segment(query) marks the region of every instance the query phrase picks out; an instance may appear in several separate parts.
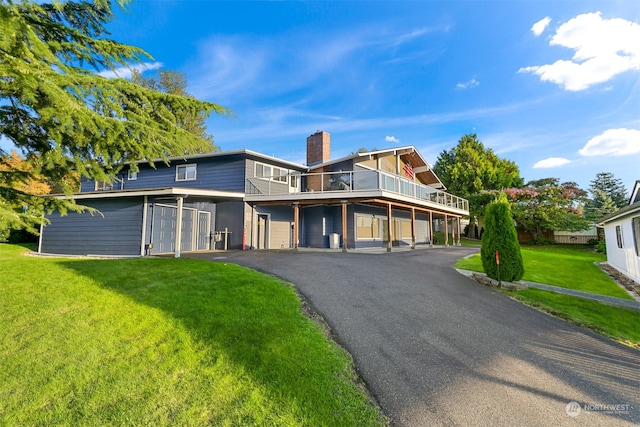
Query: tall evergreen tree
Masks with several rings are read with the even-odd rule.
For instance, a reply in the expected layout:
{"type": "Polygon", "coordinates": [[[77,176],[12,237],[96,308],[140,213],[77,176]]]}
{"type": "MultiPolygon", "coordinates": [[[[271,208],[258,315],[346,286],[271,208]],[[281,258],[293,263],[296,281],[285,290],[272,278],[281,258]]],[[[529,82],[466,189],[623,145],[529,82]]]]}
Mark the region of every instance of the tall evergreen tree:
{"type": "Polygon", "coordinates": [[[593,199],[588,202],[585,212],[585,217],[595,222],[607,215],[617,211],[619,208],[608,194],[604,191],[600,189],[595,189],[593,199]]]}
{"type": "Polygon", "coordinates": [[[596,221],[609,213],[611,213],[627,205],[628,201],[627,189],[620,179],[615,178],[613,174],[608,172],[599,172],[591,183],[589,190],[591,198],[586,204],[585,209],[585,216],[591,220],[596,221]]]}
{"type": "MultiPolygon", "coordinates": [[[[163,70],[158,72],[158,79],[152,77],[148,78],[143,77],[139,71],[134,69],[132,72],[132,81],[137,84],[147,88],[164,92],[170,94],[190,98],[194,98],[186,91],[187,85],[186,74],[184,73],[170,70],[166,71],[163,70]]],[[[181,128],[208,141],[212,144],[212,149],[216,150],[220,149],[213,144],[213,135],[208,134],[205,121],[207,116],[204,112],[198,112],[195,114],[190,111],[177,110],[171,112],[176,116],[177,125],[181,128]]]]}
{"type": "MultiPolygon", "coordinates": [[[[112,1],[36,3],[28,0],[22,1],[0,0],[0,135],[10,140],[21,153],[30,167],[19,170],[12,169],[0,171],[0,228],[33,228],[38,224],[21,214],[20,210],[43,199],[26,191],[18,184],[36,176],[61,185],[60,190],[70,196],[77,188],[64,180],[70,175],[103,181],[111,181],[122,167],[123,162],[156,159],[167,160],[170,156],[209,151],[214,148],[210,142],[180,127],[179,119],[174,112],[185,111],[193,115],[212,113],[227,114],[228,110],[215,104],[149,89],[120,78],[109,79],[98,75],[95,71],[114,70],[120,67],[132,67],[151,57],[143,50],[110,40],[104,26],[113,18],[112,1]]],[[[82,210],[72,199],[64,200],[46,198],[44,204],[50,209],[59,209],[63,214],[68,209],[82,210]]],[[[118,4],[123,7],[127,0],[119,0],[118,4]]],[[[0,158],[7,154],[0,151],[0,158]]]]}

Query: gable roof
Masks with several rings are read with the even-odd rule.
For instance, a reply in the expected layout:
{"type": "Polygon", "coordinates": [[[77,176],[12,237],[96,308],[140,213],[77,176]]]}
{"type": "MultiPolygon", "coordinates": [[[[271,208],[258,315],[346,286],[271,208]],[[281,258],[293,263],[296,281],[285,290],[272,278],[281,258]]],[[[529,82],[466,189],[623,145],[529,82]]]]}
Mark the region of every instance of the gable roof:
{"type": "Polygon", "coordinates": [[[597,222],[597,226],[602,226],[612,221],[619,219],[619,218],[634,212],[637,211],[640,213],[640,180],[637,180],[632,191],[631,196],[629,200],[628,205],[612,213],[605,216],[597,222]]]}
{"type": "Polygon", "coordinates": [[[410,163],[413,168],[415,175],[419,177],[422,182],[438,189],[446,190],[445,186],[435,174],[429,164],[417,150],[414,146],[403,146],[405,147],[392,148],[373,151],[353,153],[344,157],[318,164],[314,164],[310,169],[315,169],[350,160],[359,161],[367,160],[377,156],[388,154],[399,155],[406,163],[410,163]]]}
{"type": "Polygon", "coordinates": [[[618,219],[626,215],[636,212],[636,211],[640,213],[640,201],[636,202],[622,208],[617,211],[607,215],[598,221],[597,225],[602,226],[608,223],[618,219]]]}
{"type": "Polygon", "coordinates": [[[632,204],[640,201],[640,180],[636,180],[634,187],[632,191],[631,196],[629,202],[630,206],[632,204]]]}

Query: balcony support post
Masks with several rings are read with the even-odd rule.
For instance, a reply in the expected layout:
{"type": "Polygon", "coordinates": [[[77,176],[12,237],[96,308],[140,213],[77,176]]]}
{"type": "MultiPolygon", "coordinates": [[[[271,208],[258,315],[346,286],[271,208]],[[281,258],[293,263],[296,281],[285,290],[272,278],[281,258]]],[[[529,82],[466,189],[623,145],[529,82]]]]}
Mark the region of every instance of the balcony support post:
{"type": "Polygon", "coordinates": [[[434,244],[433,225],[433,212],[431,211],[429,211],[429,231],[430,247],[434,248],[434,244]]]}
{"type": "Polygon", "coordinates": [[[293,202],[293,211],[294,216],[293,231],[293,248],[297,250],[299,245],[299,202],[293,202]]]}
{"type": "Polygon", "coordinates": [[[449,246],[449,244],[448,237],[449,239],[448,233],[449,235],[448,226],[448,220],[449,222],[448,216],[449,215],[445,214],[444,227],[445,225],[444,236],[445,240],[444,244],[445,246],[449,246]]]}
{"type": "Polygon", "coordinates": [[[411,208],[411,228],[412,240],[411,249],[416,249],[416,231],[415,212],[415,208],[411,208]]]}
{"type": "Polygon", "coordinates": [[[393,233],[392,232],[393,229],[392,224],[392,210],[391,203],[388,203],[387,206],[387,234],[388,238],[387,247],[387,252],[391,252],[392,250],[393,233]]]}
{"type": "Polygon", "coordinates": [[[347,252],[347,240],[348,242],[347,235],[347,203],[346,199],[341,201],[342,207],[342,252],[347,252]]]}

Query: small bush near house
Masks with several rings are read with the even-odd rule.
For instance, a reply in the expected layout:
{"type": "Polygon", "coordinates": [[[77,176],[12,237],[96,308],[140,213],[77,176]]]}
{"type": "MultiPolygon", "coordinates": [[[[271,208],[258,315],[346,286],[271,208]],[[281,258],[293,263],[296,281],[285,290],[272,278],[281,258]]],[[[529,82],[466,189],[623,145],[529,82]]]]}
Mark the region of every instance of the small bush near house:
{"type": "Polygon", "coordinates": [[[38,235],[33,234],[26,230],[12,230],[8,233],[7,240],[6,238],[7,243],[15,244],[26,243],[38,243],[38,235]]]}
{"type": "Polygon", "coordinates": [[[586,242],[589,246],[594,248],[594,250],[600,253],[606,254],[606,242],[602,239],[590,239],[586,242]]]}
{"type": "Polygon", "coordinates": [[[541,246],[552,245],[556,245],[557,243],[555,240],[543,238],[535,238],[528,244],[541,246]]]}
{"type": "Polygon", "coordinates": [[[484,271],[489,277],[504,281],[518,281],[524,276],[524,267],[516,230],[511,215],[510,208],[505,195],[501,194],[499,199],[486,206],[484,232],[482,237],[481,258],[484,271]],[[496,250],[499,254],[500,264],[496,262],[496,250]]]}

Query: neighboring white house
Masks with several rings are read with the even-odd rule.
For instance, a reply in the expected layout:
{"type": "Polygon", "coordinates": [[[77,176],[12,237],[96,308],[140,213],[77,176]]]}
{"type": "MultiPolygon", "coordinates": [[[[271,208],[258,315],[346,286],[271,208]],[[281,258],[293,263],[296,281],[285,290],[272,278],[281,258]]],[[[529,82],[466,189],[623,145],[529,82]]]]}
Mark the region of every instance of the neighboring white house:
{"type": "Polygon", "coordinates": [[[640,179],[636,182],[628,205],[613,213],[606,216],[599,221],[598,225],[604,228],[606,244],[608,264],[616,269],[629,278],[640,284],[640,179]]]}

